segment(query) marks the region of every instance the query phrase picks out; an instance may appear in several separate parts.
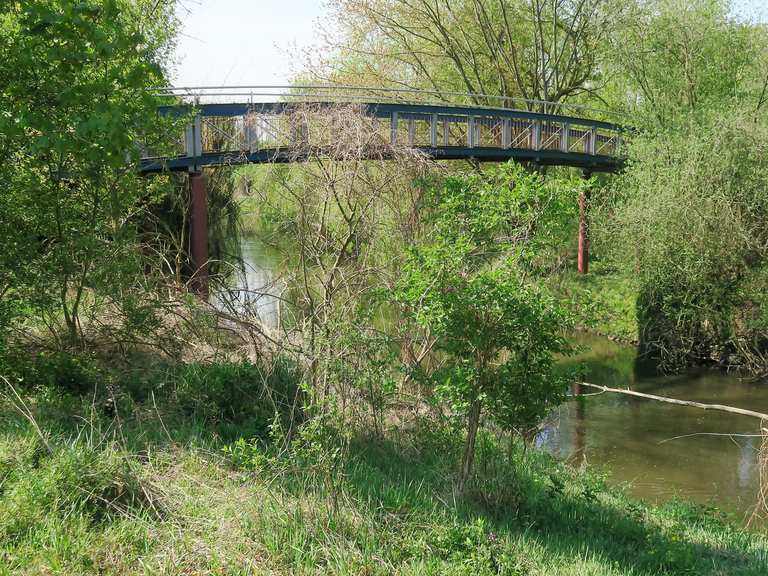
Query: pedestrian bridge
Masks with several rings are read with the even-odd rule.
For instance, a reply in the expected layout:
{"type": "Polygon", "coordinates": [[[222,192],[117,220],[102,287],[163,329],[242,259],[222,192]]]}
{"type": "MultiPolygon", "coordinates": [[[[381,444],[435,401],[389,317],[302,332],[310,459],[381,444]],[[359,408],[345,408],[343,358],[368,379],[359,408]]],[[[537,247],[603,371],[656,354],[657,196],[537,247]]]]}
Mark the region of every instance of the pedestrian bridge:
{"type": "MultiPolygon", "coordinates": [[[[330,86],[242,87],[165,88],[158,92],[172,103],[161,108],[161,113],[190,118],[184,136],[180,139],[176,154],[161,156],[144,151],[140,166],[141,173],[169,171],[199,172],[206,167],[255,163],[288,162],[302,159],[296,152],[296,139],[313,133],[310,127],[299,125],[295,112],[310,105],[315,111],[351,105],[373,120],[384,142],[416,149],[436,160],[516,161],[547,165],[571,166],[590,172],[614,172],[622,166],[622,125],[606,120],[610,113],[578,106],[484,95],[408,90],[330,86]]],[[[332,133],[318,137],[332,139],[332,133]]]]}

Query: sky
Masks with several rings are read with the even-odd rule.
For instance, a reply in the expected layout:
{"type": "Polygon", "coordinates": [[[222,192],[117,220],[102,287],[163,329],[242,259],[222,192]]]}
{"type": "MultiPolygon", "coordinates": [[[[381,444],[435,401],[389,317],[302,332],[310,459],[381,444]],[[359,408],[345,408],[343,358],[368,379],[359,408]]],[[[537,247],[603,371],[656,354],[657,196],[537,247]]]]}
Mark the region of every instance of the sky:
{"type": "Polygon", "coordinates": [[[328,11],[324,0],[181,0],[182,8],[179,13],[183,26],[176,53],[177,66],[174,85],[182,86],[285,85],[304,64],[303,51],[321,43],[320,26],[328,11]]]}
{"type": "MultiPolygon", "coordinates": [[[[322,44],[322,27],[327,25],[328,11],[325,0],[181,0],[182,8],[179,13],[183,27],[176,54],[177,65],[174,80],[176,86],[286,85],[305,62],[304,52],[322,44]]],[[[733,0],[736,14],[768,22],[768,0],[733,0]]]]}

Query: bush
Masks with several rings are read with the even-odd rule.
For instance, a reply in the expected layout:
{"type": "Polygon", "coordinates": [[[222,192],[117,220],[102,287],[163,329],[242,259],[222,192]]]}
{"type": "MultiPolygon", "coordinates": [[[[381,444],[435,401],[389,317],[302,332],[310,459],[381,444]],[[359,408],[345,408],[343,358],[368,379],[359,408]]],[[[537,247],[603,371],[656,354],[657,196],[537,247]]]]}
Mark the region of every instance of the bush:
{"type": "Polygon", "coordinates": [[[258,366],[249,362],[227,362],[212,364],[195,363],[182,365],[174,369],[170,377],[171,395],[185,413],[212,423],[226,421],[234,423],[252,422],[265,434],[277,413],[285,424],[293,417],[299,390],[299,371],[286,361],[281,360],[268,367],[258,366]]]}
{"type": "Polygon", "coordinates": [[[480,575],[505,574],[512,576],[522,576],[530,573],[524,560],[516,558],[511,552],[506,542],[489,529],[486,521],[481,517],[471,522],[455,523],[435,531],[430,547],[440,557],[448,561],[458,568],[450,574],[480,575]]]}
{"type": "Polygon", "coordinates": [[[106,377],[99,369],[91,358],[72,354],[67,352],[41,352],[31,358],[24,357],[21,351],[16,351],[12,358],[8,359],[7,366],[8,370],[7,375],[18,379],[25,388],[45,388],[78,395],[90,394],[96,385],[106,377]]]}
{"type": "MultiPolygon", "coordinates": [[[[394,296],[408,319],[435,340],[433,350],[444,359],[439,368],[425,374],[438,397],[446,401],[454,415],[467,420],[467,436],[458,485],[462,490],[472,471],[477,432],[483,416],[489,416],[501,429],[531,433],[554,405],[564,400],[568,378],[555,371],[555,355],[569,353],[569,347],[562,335],[570,320],[549,292],[530,280],[533,272],[542,268],[552,250],[552,238],[564,229],[558,208],[565,204],[564,197],[577,183],[548,184],[540,177],[510,162],[480,176],[450,176],[427,189],[431,228],[424,239],[410,249],[394,296]]],[[[407,367],[418,373],[422,366],[407,367]]]]}
{"type": "Polygon", "coordinates": [[[768,370],[768,362],[758,365],[767,352],[762,320],[768,255],[764,222],[768,216],[768,164],[764,161],[768,150],[768,126],[753,119],[750,113],[738,110],[718,110],[716,118],[697,122],[676,134],[638,135],[629,147],[630,159],[626,171],[615,180],[603,211],[605,222],[603,242],[638,282],[637,318],[641,345],[648,352],[658,354],[666,367],[674,369],[697,363],[743,361],[752,357],[751,371],[768,370]]]}

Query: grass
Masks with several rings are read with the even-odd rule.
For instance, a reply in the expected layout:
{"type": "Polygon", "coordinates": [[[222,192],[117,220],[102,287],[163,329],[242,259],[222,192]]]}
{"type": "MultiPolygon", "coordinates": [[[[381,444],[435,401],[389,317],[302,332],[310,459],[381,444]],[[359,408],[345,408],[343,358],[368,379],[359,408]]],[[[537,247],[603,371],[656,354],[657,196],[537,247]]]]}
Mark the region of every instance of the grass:
{"type": "MultiPolygon", "coordinates": [[[[655,509],[633,500],[592,472],[576,471],[539,452],[515,447],[511,455],[493,435],[483,435],[479,446],[476,482],[465,496],[455,494],[453,478],[462,436],[437,419],[420,418],[377,439],[358,432],[306,436],[290,453],[275,450],[261,437],[239,439],[238,430],[263,431],[265,414],[249,410],[237,424],[207,396],[199,409],[190,404],[190,391],[232,377],[243,387],[250,368],[193,366],[160,387],[154,401],[122,397],[117,418],[107,415],[94,397],[52,392],[50,388],[28,389],[22,396],[46,436],[44,441],[7,398],[0,406],[0,574],[321,574],[612,575],[763,575],[768,573],[768,538],[738,529],[716,510],[679,501],[655,509]]],[[[252,389],[256,401],[261,382],[252,389]]]]}

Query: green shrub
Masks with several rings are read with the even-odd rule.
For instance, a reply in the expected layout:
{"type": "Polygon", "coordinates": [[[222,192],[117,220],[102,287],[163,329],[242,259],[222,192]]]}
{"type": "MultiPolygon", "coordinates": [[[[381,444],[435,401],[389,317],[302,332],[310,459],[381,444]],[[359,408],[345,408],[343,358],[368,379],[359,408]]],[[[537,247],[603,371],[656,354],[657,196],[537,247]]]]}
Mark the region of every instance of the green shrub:
{"type": "Polygon", "coordinates": [[[514,576],[529,574],[526,564],[518,560],[511,553],[509,546],[499,536],[489,529],[487,521],[482,518],[478,518],[471,522],[448,525],[441,529],[435,530],[430,546],[438,556],[450,562],[455,568],[450,574],[482,575],[501,574],[507,574],[514,576]]]}
{"type": "Polygon", "coordinates": [[[175,369],[171,375],[172,394],[179,407],[187,414],[211,422],[256,423],[265,435],[276,414],[286,423],[295,414],[299,375],[298,370],[285,361],[279,361],[269,367],[263,367],[247,362],[227,362],[211,364],[196,363],[183,365],[175,369]]]}
{"type": "MultiPolygon", "coordinates": [[[[552,238],[564,229],[559,208],[565,205],[566,191],[581,185],[571,181],[557,186],[511,162],[481,175],[450,176],[427,188],[430,232],[410,250],[393,296],[413,326],[435,339],[433,350],[444,358],[439,367],[423,375],[454,415],[467,422],[467,433],[458,486],[463,489],[472,472],[477,432],[484,415],[503,429],[530,435],[549,411],[565,398],[568,377],[555,371],[554,355],[571,351],[562,335],[571,320],[556,300],[540,284],[530,281],[533,271],[540,269],[552,250],[552,238]]],[[[420,375],[421,365],[405,367],[420,375]]]]}
{"type": "Polygon", "coordinates": [[[634,278],[638,287],[637,316],[640,344],[644,352],[658,356],[665,368],[675,370],[690,365],[718,362],[730,365],[738,363],[757,373],[766,371],[766,341],[763,324],[768,263],[768,254],[764,222],[768,216],[768,164],[764,161],[768,150],[768,126],[749,109],[726,108],[673,134],[643,134],[633,139],[628,149],[630,160],[625,171],[614,180],[601,210],[595,214],[598,247],[602,244],[622,267],[624,275],[634,278]]]}
{"type": "Polygon", "coordinates": [[[263,442],[255,439],[248,441],[241,437],[234,442],[224,446],[222,450],[229,459],[235,468],[248,471],[257,472],[267,467],[270,463],[270,456],[263,442]]]}
{"type": "Polygon", "coordinates": [[[90,394],[103,376],[92,360],[88,357],[65,352],[41,352],[31,359],[24,358],[20,356],[13,360],[12,370],[26,388],[48,388],[71,394],[90,394]]]}

